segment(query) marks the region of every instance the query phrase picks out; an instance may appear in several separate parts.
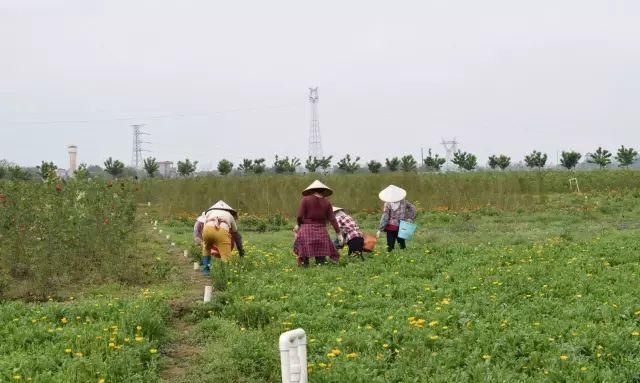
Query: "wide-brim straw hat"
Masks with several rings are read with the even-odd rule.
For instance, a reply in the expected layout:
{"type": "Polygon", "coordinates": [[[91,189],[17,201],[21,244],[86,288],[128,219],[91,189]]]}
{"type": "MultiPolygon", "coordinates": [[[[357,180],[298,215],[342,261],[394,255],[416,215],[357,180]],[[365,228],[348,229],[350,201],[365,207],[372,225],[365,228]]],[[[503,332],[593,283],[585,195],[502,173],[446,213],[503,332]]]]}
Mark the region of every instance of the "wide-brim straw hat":
{"type": "Polygon", "coordinates": [[[211,210],[224,210],[229,212],[235,217],[237,217],[237,211],[234,209],[232,207],[222,200],[220,200],[209,208],[208,210],[207,208],[207,212],[211,210]]]}
{"type": "Polygon", "coordinates": [[[340,207],[334,206],[333,207],[333,212],[335,213],[339,211],[344,211],[344,209],[340,207]]]}
{"type": "Polygon", "coordinates": [[[331,195],[332,193],[333,195],[333,190],[318,180],[316,180],[306,188],[301,194],[305,196],[313,194],[315,192],[317,192],[321,194],[326,197],[331,195]]]}
{"type": "Polygon", "coordinates": [[[398,202],[403,200],[406,196],[407,192],[403,189],[394,185],[390,185],[384,189],[379,193],[379,197],[382,201],[387,202],[398,202]]]}

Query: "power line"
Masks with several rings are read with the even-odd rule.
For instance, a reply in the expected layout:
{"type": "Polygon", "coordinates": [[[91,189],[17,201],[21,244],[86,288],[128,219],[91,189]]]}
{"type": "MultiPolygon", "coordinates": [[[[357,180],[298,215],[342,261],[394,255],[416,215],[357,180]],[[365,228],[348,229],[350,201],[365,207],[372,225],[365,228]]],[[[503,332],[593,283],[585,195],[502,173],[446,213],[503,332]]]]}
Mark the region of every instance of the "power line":
{"type": "Polygon", "coordinates": [[[287,104],[267,106],[258,107],[240,108],[231,109],[219,111],[188,113],[180,113],[161,115],[155,115],[139,117],[124,117],[116,118],[94,119],[70,120],[37,121],[4,121],[8,124],[33,125],[62,124],[88,123],[122,121],[141,120],[166,119],[199,118],[205,118],[210,116],[228,113],[247,112],[262,110],[278,109],[298,106],[299,104],[292,104],[287,104]]]}

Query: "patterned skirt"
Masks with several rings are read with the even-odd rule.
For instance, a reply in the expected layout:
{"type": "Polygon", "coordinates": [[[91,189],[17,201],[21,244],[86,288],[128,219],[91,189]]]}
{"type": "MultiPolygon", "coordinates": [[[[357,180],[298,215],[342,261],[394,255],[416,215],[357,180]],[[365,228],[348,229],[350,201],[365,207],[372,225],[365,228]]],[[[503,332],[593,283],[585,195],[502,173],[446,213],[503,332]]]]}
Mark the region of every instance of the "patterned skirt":
{"type": "Polygon", "coordinates": [[[294,252],[299,258],[318,257],[327,256],[336,262],[339,258],[339,254],[330,238],[325,224],[301,224],[294,243],[294,252]]]}

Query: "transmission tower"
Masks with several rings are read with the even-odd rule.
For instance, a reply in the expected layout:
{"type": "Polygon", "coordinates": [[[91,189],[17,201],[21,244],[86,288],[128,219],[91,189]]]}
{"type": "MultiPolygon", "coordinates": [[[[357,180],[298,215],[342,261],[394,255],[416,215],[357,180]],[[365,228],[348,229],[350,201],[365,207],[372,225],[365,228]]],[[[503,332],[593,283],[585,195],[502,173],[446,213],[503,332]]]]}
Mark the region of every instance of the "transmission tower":
{"type": "Polygon", "coordinates": [[[133,133],[133,145],[131,166],[135,169],[141,169],[141,164],[143,157],[142,153],[148,151],[143,149],[142,145],[149,142],[146,142],[141,139],[143,135],[149,135],[149,133],[144,132],[140,129],[143,125],[140,124],[136,125],[132,125],[133,133]]]}
{"type": "Polygon", "coordinates": [[[453,139],[448,141],[444,140],[440,143],[444,146],[446,153],[446,162],[451,163],[453,159],[453,155],[458,149],[457,147],[458,143],[454,137],[453,139]]]}
{"type": "Polygon", "coordinates": [[[319,99],[318,94],[318,87],[313,88],[309,88],[310,91],[309,100],[311,107],[311,118],[310,122],[309,143],[308,155],[312,157],[321,158],[323,154],[321,140],[319,123],[318,114],[318,103],[319,99]]]}

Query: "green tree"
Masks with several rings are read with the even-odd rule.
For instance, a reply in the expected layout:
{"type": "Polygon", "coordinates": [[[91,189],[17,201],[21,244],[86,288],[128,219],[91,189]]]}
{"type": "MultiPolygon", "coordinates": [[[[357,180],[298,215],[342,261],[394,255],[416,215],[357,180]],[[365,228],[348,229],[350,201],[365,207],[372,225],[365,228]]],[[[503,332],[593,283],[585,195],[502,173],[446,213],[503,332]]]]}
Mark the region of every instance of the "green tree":
{"type": "Polygon", "coordinates": [[[150,178],[153,178],[158,171],[159,169],[159,165],[154,157],[149,157],[143,160],[143,167],[145,171],[150,178]]]}
{"type": "Polygon", "coordinates": [[[232,171],[234,164],[226,159],[223,159],[218,163],[217,168],[220,174],[224,176],[228,174],[232,171]]]}
{"type": "Polygon", "coordinates": [[[306,161],[305,166],[306,169],[311,173],[315,173],[316,171],[319,167],[319,160],[315,157],[313,157],[309,156],[306,161]]]}
{"type": "Polygon", "coordinates": [[[445,158],[441,158],[438,154],[433,155],[431,150],[429,147],[427,154],[427,155],[424,159],[424,167],[425,165],[427,171],[439,171],[446,161],[446,159],[445,158]]]}
{"type": "Polygon", "coordinates": [[[318,165],[321,170],[322,168],[323,173],[326,174],[331,166],[331,163],[333,156],[324,157],[324,155],[322,158],[318,160],[318,165]]]}
{"type": "Polygon", "coordinates": [[[244,158],[239,166],[238,164],[238,169],[246,175],[254,171],[254,165],[253,160],[244,158]]]}
{"type": "Polygon", "coordinates": [[[361,166],[357,163],[360,159],[360,157],[356,157],[353,161],[350,155],[351,154],[346,154],[346,156],[344,157],[337,163],[338,169],[347,173],[353,173],[358,170],[361,166]]]}
{"type": "Polygon", "coordinates": [[[455,164],[461,169],[470,171],[474,169],[477,165],[477,157],[471,153],[463,152],[459,150],[454,153],[454,159],[451,161],[455,164]]]}
{"type": "Polygon", "coordinates": [[[390,159],[388,158],[385,159],[385,164],[388,170],[392,172],[393,172],[397,171],[400,165],[400,160],[396,157],[394,157],[390,159]]]}
{"type": "Polygon", "coordinates": [[[560,164],[564,167],[569,170],[575,168],[581,158],[582,157],[580,153],[573,151],[567,151],[569,152],[562,151],[561,155],[560,164]]]}
{"type": "Polygon", "coordinates": [[[281,158],[276,154],[273,169],[277,174],[288,173],[295,173],[297,167],[301,165],[301,163],[299,159],[295,157],[289,158],[288,156],[281,158]]]}
{"type": "Polygon", "coordinates": [[[636,159],[639,153],[632,148],[625,148],[623,144],[618,150],[615,158],[619,163],[618,167],[623,167],[628,168],[636,159]]]}
{"type": "Polygon", "coordinates": [[[53,162],[42,161],[40,165],[36,167],[38,176],[42,178],[42,180],[47,181],[54,180],[58,178],[56,172],[58,168],[53,162]]]}
{"type": "Polygon", "coordinates": [[[380,169],[381,169],[382,165],[381,163],[375,160],[372,160],[367,163],[368,170],[372,173],[379,173],[380,169]]]}
{"type": "Polygon", "coordinates": [[[409,172],[416,171],[417,167],[417,162],[413,156],[411,155],[406,155],[401,158],[401,164],[400,166],[403,172],[409,172]]]}
{"type": "Polygon", "coordinates": [[[611,163],[611,159],[612,153],[605,149],[599,148],[593,153],[589,154],[589,159],[588,157],[587,162],[592,163],[599,165],[602,170],[604,168],[611,163]]]}
{"type": "Polygon", "coordinates": [[[4,178],[7,174],[7,169],[9,165],[9,163],[5,160],[0,160],[0,179],[4,178]]]}
{"type": "Polygon", "coordinates": [[[178,161],[177,166],[177,170],[178,174],[184,177],[187,177],[191,175],[196,171],[197,167],[198,161],[191,162],[187,157],[184,162],[182,161],[178,161]]]}
{"type": "Polygon", "coordinates": [[[7,168],[7,172],[9,179],[17,181],[20,180],[30,180],[31,178],[31,174],[26,170],[17,165],[9,165],[7,168]]]}
{"type": "Polygon", "coordinates": [[[81,163],[76,170],[73,175],[76,179],[81,180],[85,180],[89,178],[90,173],[89,173],[87,165],[85,163],[81,163]]]}
{"type": "Polygon", "coordinates": [[[105,170],[105,171],[113,177],[116,178],[121,175],[124,172],[125,164],[118,160],[113,160],[111,156],[104,162],[105,170]]]}
{"type": "Polygon", "coordinates": [[[526,165],[527,166],[531,168],[538,168],[538,171],[539,170],[545,166],[548,157],[547,154],[539,152],[535,150],[530,154],[525,156],[524,160],[526,165]]]}
{"type": "Polygon", "coordinates": [[[489,158],[488,164],[491,169],[494,169],[499,168],[502,170],[506,169],[510,164],[511,158],[505,155],[491,155],[489,158]]]}
{"type": "Polygon", "coordinates": [[[255,159],[253,162],[253,172],[256,174],[260,174],[264,173],[266,169],[265,160],[264,158],[258,158],[260,159],[255,159]]]}

